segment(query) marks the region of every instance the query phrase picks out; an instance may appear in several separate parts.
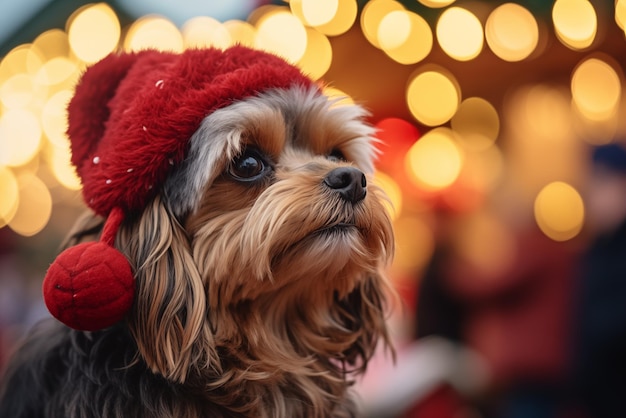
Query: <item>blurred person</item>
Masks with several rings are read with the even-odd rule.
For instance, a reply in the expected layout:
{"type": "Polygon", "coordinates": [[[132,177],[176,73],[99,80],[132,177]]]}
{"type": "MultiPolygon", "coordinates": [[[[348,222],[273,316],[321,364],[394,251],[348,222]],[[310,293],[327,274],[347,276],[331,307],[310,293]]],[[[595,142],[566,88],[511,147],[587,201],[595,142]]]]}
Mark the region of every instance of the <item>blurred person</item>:
{"type": "Polygon", "coordinates": [[[595,148],[592,153],[592,161],[585,199],[587,218],[586,223],[591,240],[583,258],[578,293],[577,315],[574,330],[574,345],[575,351],[573,377],[574,397],[588,418],[614,418],[626,416],[626,198],[626,148],[623,144],[613,143],[595,148]]]}
{"type": "Polygon", "coordinates": [[[555,242],[542,233],[526,212],[520,221],[519,206],[514,211],[492,215],[503,225],[508,226],[509,242],[493,240],[486,236],[476,237],[491,257],[482,265],[465,254],[454,242],[442,245],[444,259],[434,259],[421,287],[418,302],[417,335],[421,338],[427,335],[440,335],[464,345],[478,354],[487,365],[489,380],[485,392],[474,400],[484,417],[510,418],[554,418],[563,416],[565,406],[562,388],[568,375],[569,336],[573,295],[572,290],[574,259],[577,251],[576,244],[555,242]],[[503,246],[511,246],[510,257],[503,261],[503,246]],[[451,312],[432,307],[442,300],[451,312]],[[453,325],[450,321],[453,317],[457,322],[453,325]]]}

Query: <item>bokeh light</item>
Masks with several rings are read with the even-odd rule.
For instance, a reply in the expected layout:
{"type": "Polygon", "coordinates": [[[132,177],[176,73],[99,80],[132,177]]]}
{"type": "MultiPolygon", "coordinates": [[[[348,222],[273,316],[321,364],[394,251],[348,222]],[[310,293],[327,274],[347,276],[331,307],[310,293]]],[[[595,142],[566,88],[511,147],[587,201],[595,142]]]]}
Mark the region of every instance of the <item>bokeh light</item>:
{"type": "Polygon", "coordinates": [[[52,208],[52,199],[48,189],[41,179],[31,174],[24,174],[17,177],[18,187],[18,205],[16,213],[8,223],[8,226],[17,233],[24,236],[33,236],[43,229],[47,224],[51,214],[52,208]]]}
{"type": "Polygon", "coordinates": [[[467,61],[472,59],[479,55],[482,50],[484,40],[483,29],[481,23],[473,13],[466,9],[458,7],[451,7],[444,11],[437,22],[436,31],[436,36],[439,43],[444,52],[454,59],[461,61],[467,61]]]}
{"type": "Polygon", "coordinates": [[[415,13],[403,10],[397,10],[387,13],[380,22],[378,29],[377,37],[380,47],[386,54],[397,62],[403,64],[413,64],[422,60],[430,53],[433,43],[433,36],[430,27],[425,19],[415,13]]]}
{"type": "Polygon", "coordinates": [[[484,99],[477,97],[472,97],[464,100],[451,120],[451,126],[453,130],[459,134],[464,145],[473,150],[484,150],[490,147],[496,140],[498,136],[500,127],[500,121],[497,111],[494,106],[484,99]]]}
{"type": "Polygon", "coordinates": [[[68,57],[70,53],[70,48],[68,36],[66,32],[60,29],[50,29],[37,36],[33,42],[33,47],[42,54],[44,60],[49,60],[56,57],[68,57]]]}
{"type": "Polygon", "coordinates": [[[356,0],[339,0],[336,12],[328,22],[314,26],[317,31],[327,36],[337,36],[346,32],[351,28],[355,21],[358,13],[358,5],[356,0]]]}
{"type": "Polygon", "coordinates": [[[362,32],[368,41],[377,48],[381,48],[378,38],[379,26],[387,14],[393,11],[400,11],[405,10],[403,5],[398,2],[393,0],[375,0],[367,3],[362,10],[360,20],[362,32]]]}
{"type": "Polygon", "coordinates": [[[13,76],[0,84],[0,100],[5,107],[10,108],[22,108],[28,106],[34,99],[36,94],[40,91],[34,83],[32,77],[24,73],[13,75],[13,76]]]}
{"type": "Polygon", "coordinates": [[[428,126],[435,126],[440,125],[448,121],[457,111],[461,98],[460,88],[455,78],[448,72],[442,68],[428,66],[422,69],[418,69],[410,78],[406,93],[406,98],[409,109],[412,115],[420,122],[428,126]]]}
{"type": "Polygon", "coordinates": [[[0,166],[0,196],[3,196],[0,200],[0,227],[4,226],[11,221],[17,210],[19,202],[19,187],[16,179],[12,171],[6,167],[0,166]]]}
{"type": "Polygon", "coordinates": [[[319,79],[327,72],[331,65],[333,56],[331,44],[327,37],[323,34],[312,28],[306,28],[308,42],[307,47],[303,56],[298,63],[298,66],[302,69],[304,73],[315,79],[319,79]]]}
{"type": "Polygon", "coordinates": [[[231,41],[233,45],[237,44],[252,47],[254,46],[254,41],[256,34],[256,29],[250,23],[238,20],[230,20],[223,23],[224,28],[229,32],[231,41]]]}
{"type": "Polygon", "coordinates": [[[487,20],[485,27],[485,34],[486,40],[491,50],[499,57],[504,60],[512,62],[520,61],[526,58],[534,51],[538,44],[539,38],[539,30],[537,22],[530,11],[518,4],[512,3],[505,3],[492,11],[487,20]]]}
{"type": "Polygon", "coordinates": [[[68,38],[70,46],[75,55],[84,62],[91,63],[98,61],[111,52],[117,47],[120,37],[121,30],[119,21],[114,11],[106,3],[99,3],[97,4],[89,5],[76,11],[74,16],[70,17],[68,21],[68,38]]]}
{"type": "Polygon", "coordinates": [[[48,163],[56,180],[65,188],[71,190],[80,190],[82,187],[80,180],[76,173],[74,166],[71,163],[71,154],[69,145],[69,141],[63,146],[55,146],[49,148],[48,163]]]}
{"type": "Polygon", "coordinates": [[[535,201],[534,206],[535,219],[542,232],[555,241],[566,241],[576,236],[582,229],[584,218],[584,204],[582,198],[576,189],[570,185],[564,182],[556,181],[545,186],[538,194],[535,201]]]}
{"type": "Polygon", "coordinates": [[[41,142],[42,130],[38,119],[31,111],[23,109],[11,109],[2,113],[0,117],[0,164],[11,166],[19,166],[28,163],[38,153],[41,142]]]}
{"type": "Polygon", "coordinates": [[[141,18],[135,21],[128,30],[124,42],[124,49],[127,51],[137,51],[147,49],[155,49],[163,51],[182,52],[184,44],[182,35],[176,26],[166,18],[159,16],[150,15],[141,18]]]}
{"type": "Polygon", "coordinates": [[[205,16],[199,16],[186,21],[181,30],[184,46],[186,48],[191,48],[214,47],[222,49],[227,48],[231,43],[231,35],[227,28],[217,20],[211,17],[205,16]]]}
{"type": "Polygon", "coordinates": [[[334,18],[338,11],[340,0],[290,0],[289,5],[292,13],[301,19],[305,25],[314,27],[327,24],[334,18]]]}
{"type": "Polygon", "coordinates": [[[69,84],[73,85],[79,74],[79,68],[77,64],[68,58],[66,57],[59,56],[46,61],[36,74],[35,79],[36,83],[43,86],[55,86],[63,84],[69,84]]]}
{"type": "Polygon", "coordinates": [[[354,100],[346,93],[340,89],[332,86],[326,85],[323,88],[323,92],[325,96],[327,96],[332,103],[332,107],[337,106],[350,105],[354,105],[354,100]]]}
{"type": "Polygon", "coordinates": [[[461,150],[452,131],[446,128],[438,128],[427,133],[411,147],[406,155],[406,170],[410,180],[417,186],[426,190],[439,190],[449,186],[458,178],[463,164],[463,155],[461,150]]]}
{"type": "Polygon", "coordinates": [[[256,25],[257,33],[255,42],[255,46],[259,49],[271,52],[281,56],[292,63],[296,63],[304,56],[307,45],[307,32],[299,19],[290,13],[288,9],[280,8],[268,13],[262,17],[256,25]]]}
{"type": "Polygon", "coordinates": [[[15,75],[21,74],[23,73],[32,76],[36,74],[43,64],[44,60],[43,54],[40,53],[37,47],[32,44],[23,44],[12,49],[0,62],[0,83],[15,75]]]}
{"type": "Polygon", "coordinates": [[[597,30],[597,16],[593,5],[587,0],[556,0],[553,6],[552,13],[552,17],[557,38],[567,46],[574,49],[583,49],[591,45],[595,38],[597,30]]]}
{"type": "Polygon", "coordinates": [[[49,98],[42,108],[41,116],[42,128],[48,139],[54,146],[65,146],[69,141],[66,134],[67,126],[67,108],[73,92],[69,90],[62,90],[49,98]]]}
{"type": "Polygon", "coordinates": [[[441,8],[450,5],[456,1],[457,0],[418,0],[419,2],[420,3],[428,7],[435,8],[441,8]]]}
{"type": "Polygon", "coordinates": [[[401,189],[395,180],[390,176],[380,171],[375,172],[374,180],[375,184],[383,190],[389,200],[382,200],[391,218],[394,219],[402,212],[403,198],[401,189]]]}
{"type": "Polygon", "coordinates": [[[615,5],[615,21],[621,29],[625,30],[626,32],[626,0],[616,0],[615,5]]]}
{"type": "Polygon", "coordinates": [[[574,104],[579,112],[585,117],[591,120],[605,120],[610,118],[617,112],[621,97],[622,88],[620,78],[613,67],[601,59],[595,58],[589,58],[580,63],[574,71],[571,80],[571,90],[574,104]]]}

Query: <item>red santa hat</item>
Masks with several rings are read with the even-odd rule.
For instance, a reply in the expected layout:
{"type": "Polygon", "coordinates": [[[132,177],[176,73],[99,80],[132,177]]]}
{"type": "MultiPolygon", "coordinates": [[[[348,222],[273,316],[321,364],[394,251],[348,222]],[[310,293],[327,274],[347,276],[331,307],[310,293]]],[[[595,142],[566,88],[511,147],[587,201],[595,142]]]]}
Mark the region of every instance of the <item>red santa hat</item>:
{"type": "Polygon", "coordinates": [[[84,200],[91,209],[107,219],[100,242],[82,244],[69,248],[59,255],[47,272],[43,286],[45,304],[55,317],[70,327],[82,330],[96,330],[111,326],[123,318],[132,305],[134,293],[134,280],[130,266],[124,256],[113,247],[117,228],[127,216],[141,213],[173,172],[189,156],[190,140],[206,117],[217,110],[272,89],[285,89],[297,86],[308,88],[314,87],[314,82],[278,56],[239,46],[222,51],[217,49],[196,49],[177,54],[150,50],[134,53],[112,54],[88,69],[81,78],[69,107],[68,133],[71,143],[72,161],[82,182],[84,200]]]}

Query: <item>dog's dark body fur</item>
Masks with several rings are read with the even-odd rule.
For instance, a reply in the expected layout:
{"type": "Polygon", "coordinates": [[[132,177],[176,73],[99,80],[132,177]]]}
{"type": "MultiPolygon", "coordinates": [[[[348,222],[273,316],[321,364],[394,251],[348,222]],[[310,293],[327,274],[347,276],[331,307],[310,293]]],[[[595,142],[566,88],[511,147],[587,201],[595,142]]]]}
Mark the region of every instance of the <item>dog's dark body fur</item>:
{"type": "MultiPolygon", "coordinates": [[[[121,325],[97,332],[83,332],[70,329],[54,320],[44,320],[32,330],[26,343],[20,348],[6,372],[3,391],[0,395],[0,418],[81,418],[130,417],[137,418],[162,416],[177,405],[184,404],[199,412],[199,417],[230,417],[234,416],[189,391],[189,386],[182,387],[150,371],[141,360],[135,359],[136,351],[134,341],[126,328],[121,325]],[[152,410],[157,405],[160,410],[152,410]]],[[[177,411],[172,409],[168,416],[176,416],[177,411]]]]}

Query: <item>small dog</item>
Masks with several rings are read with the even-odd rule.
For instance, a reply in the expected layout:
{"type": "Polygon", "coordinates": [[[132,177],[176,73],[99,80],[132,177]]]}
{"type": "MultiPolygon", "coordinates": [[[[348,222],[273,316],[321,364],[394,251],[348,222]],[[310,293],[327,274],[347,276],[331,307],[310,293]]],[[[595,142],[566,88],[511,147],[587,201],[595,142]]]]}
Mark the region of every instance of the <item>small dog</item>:
{"type": "MultiPolygon", "coordinates": [[[[194,126],[183,155],[165,155],[168,171],[163,180],[151,175],[150,198],[140,199],[142,207],[121,204],[125,215],[114,237],[114,246],[131,264],[135,290],[131,309],[121,320],[100,330],[75,330],[50,318],[34,328],[8,367],[0,395],[1,418],[200,417],[354,417],[358,409],[350,388],[357,376],[365,371],[379,341],[391,347],[385,316],[390,287],[383,274],[392,257],[394,241],[391,222],[383,205],[384,195],[371,181],[375,153],[373,129],[364,122],[366,111],[358,105],[335,105],[311,82],[277,85],[271,75],[267,83],[213,107],[194,126]]],[[[193,51],[184,53],[185,63],[179,65],[180,56],[152,51],[131,56],[133,60],[146,58],[151,71],[137,71],[133,89],[119,81],[133,77],[131,64],[116,77],[117,91],[106,95],[106,123],[72,119],[72,110],[83,112],[77,103],[70,104],[70,139],[97,128],[106,135],[116,122],[126,127],[126,105],[157,114],[151,121],[169,125],[165,111],[144,96],[144,83],[159,93],[177,80],[184,84],[168,94],[175,111],[195,112],[196,105],[183,107],[195,93],[209,88],[196,86],[190,76],[150,79],[150,73],[164,56],[171,63],[162,67],[171,75],[172,65],[192,72],[207,65],[202,54],[211,54],[211,66],[224,55],[245,56],[237,64],[267,60],[284,71],[288,65],[267,54],[238,47],[225,51],[193,51]],[[116,101],[120,90],[133,95],[116,101]]],[[[103,163],[105,155],[96,155],[93,147],[77,166],[83,181],[87,204],[96,211],[78,222],[65,247],[99,238],[107,212],[94,203],[88,167],[103,163]]],[[[85,94],[90,103],[107,88],[88,84],[97,77],[86,74],[75,95],[85,94]]],[[[155,131],[145,123],[136,135],[155,131]]],[[[249,78],[242,72],[236,80],[245,84],[249,78]]],[[[151,152],[148,141],[139,155],[151,152]]],[[[132,153],[134,144],[127,143],[125,153],[132,153]]],[[[74,158],[81,150],[73,143],[74,158]]],[[[116,141],[126,141],[116,130],[116,141]]],[[[229,76],[240,70],[223,70],[229,76]]],[[[109,60],[127,59],[119,55],[109,60]]]]}

